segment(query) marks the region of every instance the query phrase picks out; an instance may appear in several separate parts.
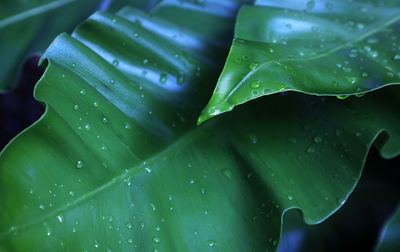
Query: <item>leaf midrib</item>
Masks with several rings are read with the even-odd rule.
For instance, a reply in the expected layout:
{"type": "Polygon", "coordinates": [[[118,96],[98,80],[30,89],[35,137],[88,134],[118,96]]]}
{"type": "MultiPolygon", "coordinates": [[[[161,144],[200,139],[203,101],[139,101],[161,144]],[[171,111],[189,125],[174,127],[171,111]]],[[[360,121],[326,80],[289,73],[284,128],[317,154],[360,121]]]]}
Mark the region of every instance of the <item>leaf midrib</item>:
{"type": "Polygon", "coordinates": [[[9,17],[0,21],[0,29],[4,28],[15,23],[25,20],[33,16],[42,14],[53,10],[61,7],[77,0],[58,0],[60,1],[50,2],[42,5],[25,11],[19,13],[9,17]]]}
{"type": "Polygon", "coordinates": [[[64,205],[46,214],[41,217],[34,219],[24,224],[16,225],[12,226],[13,228],[1,233],[0,234],[0,239],[4,239],[6,236],[10,235],[14,232],[18,232],[26,229],[37,224],[42,223],[47,220],[78,205],[87,200],[92,198],[101,193],[112,187],[127,178],[140,172],[145,172],[145,168],[158,161],[165,157],[168,153],[172,153],[193,141],[202,135],[203,132],[207,131],[207,129],[211,127],[215,127],[215,125],[218,120],[214,120],[201,127],[196,127],[190,130],[180,138],[167,147],[163,150],[144,160],[138,166],[132,167],[125,172],[113,178],[108,182],[82,195],[71,202],[68,202],[64,205]]]}
{"type": "MultiPolygon", "coordinates": [[[[374,34],[378,32],[382,29],[400,20],[400,13],[399,13],[385,22],[379,26],[369,30],[354,38],[342,44],[335,47],[329,49],[320,53],[319,54],[301,58],[292,56],[280,59],[273,59],[262,63],[259,67],[245,75],[235,87],[225,98],[222,102],[219,102],[219,104],[227,102],[230,98],[247,80],[261,69],[269,65],[277,62],[281,62],[294,61],[300,59],[305,60],[303,61],[309,60],[313,60],[325,57],[330,55],[336,52],[353,44],[357,43],[374,34]]],[[[234,39],[240,39],[239,37],[234,39]]]]}

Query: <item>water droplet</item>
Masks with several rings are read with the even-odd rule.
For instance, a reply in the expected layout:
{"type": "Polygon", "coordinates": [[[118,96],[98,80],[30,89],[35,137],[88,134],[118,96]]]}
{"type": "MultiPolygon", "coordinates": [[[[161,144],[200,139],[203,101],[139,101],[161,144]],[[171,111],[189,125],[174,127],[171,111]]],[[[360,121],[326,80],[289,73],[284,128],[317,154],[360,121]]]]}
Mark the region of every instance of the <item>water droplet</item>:
{"type": "Polygon", "coordinates": [[[115,84],[115,80],[114,79],[110,79],[110,84],[114,84],[113,85],[115,84]]]}
{"type": "Polygon", "coordinates": [[[288,196],[288,200],[291,200],[289,201],[293,200],[293,196],[289,195],[288,196]]]}
{"type": "Polygon", "coordinates": [[[251,89],[255,89],[260,87],[261,83],[258,79],[257,81],[252,82],[250,85],[251,89]]]}
{"type": "Polygon", "coordinates": [[[396,60],[400,60],[400,54],[396,54],[393,59],[396,60]]]}
{"type": "Polygon", "coordinates": [[[81,169],[83,166],[83,162],[80,160],[78,160],[76,166],[76,168],[81,169]]]}
{"type": "Polygon", "coordinates": [[[232,177],[232,173],[231,170],[227,169],[225,169],[224,171],[223,169],[223,174],[229,179],[233,178],[232,177]]]}
{"type": "Polygon", "coordinates": [[[93,104],[94,107],[98,107],[98,102],[96,101],[94,101],[93,104]]]}
{"type": "Polygon", "coordinates": [[[88,123],[86,123],[84,127],[86,131],[90,131],[90,124],[88,123]]]}
{"type": "Polygon", "coordinates": [[[333,7],[332,3],[326,3],[325,7],[328,9],[332,9],[333,7]]]}
{"type": "Polygon", "coordinates": [[[63,219],[62,216],[58,215],[57,218],[59,222],[59,223],[63,223],[63,219]]]}
{"type": "Polygon", "coordinates": [[[125,126],[124,124],[125,129],[130,129],[131,127],[129,123],[127,122],[125,122],[125,126]]]}
{"type": "Polygon", "coordinates": [[[354,95],[359,98],[363,97],[365,94],[366,93],[362,93],[354,95]]]}
{"type": "Polygon", "coordinates": [[[250,63],[248,67],[249,67],[249,69],[253,71],[257,69],[256,68],[260,65],[257,63],[250,63]]]}
{"type": "Polygon", "coordinates": [[[52,232],[52,228],[46,223],[44,223],[45,228],[46,230],[46,234],[47,236],[51,236],[52,232]]]}
{"type": "Polygon", "coordinates": [[[308,1],[307,4],[307,8],[309,9],[313,9],[315,6],[315,1],[308,1]]]}
{"type": "Polygon", "coordinates": [[[349,97],[349,95],[340,95],[336,96],[338,99],[345,99],[349,97]]]}
{"type": "Polygon", "coordinates": [[[213,240],[209,240],[208,243],[209,247],[214,247],[216,244],[217,243],[213,240]]]}
{"type": "Polygon", "coordinates": [[[156,236],[155,235],[152,239],[154,243],[160,243],[160,238],[156,236]]]}
{"type": "Polygon", "coordinates": [[[133,224],[129,222],[126,224],[126,226],[129,230],[130,229],[133,227],[133,224]]]}
{"type": "Polygon", "coordinates": [[[159,81],[161,84],[165,84],[167,80],[167,74],[165,73],[161,73],[160,76],[159,81]]]}
{"type": "Polygon", "coordinates": [[[76,112],[79,108],[79,107],[76,103],[73,107],[73,108],[76,112]]]}
{"type": "Polygon", "coordinates": [[[76,67],[76,63],[72,63],[71,67],[72,65],[72,68],[74,68],[76,67]]]}
{"type": "Polygon", "coordinates": [[[314,142],[317,143],[321,143],[322,141],[322,137],[320,136],[315,136],[314,138],[314,142]]]}
{"type": "Polygon", "coordinates": [[[254,144],[256,144],[258,141],[258,139],[256,135],[252,134],[248,137],[250,137],[250,141],[254,144]]]}
{"type": "Polygon", "coordinates": [[[85,96],[86,94],[86,90],[85,89],[81,89],[80,91],[80,95],[85,96]]]}
{"type": "Polygon", "coordinates": [[[314,148],[310,146],[310,147],[307,148],[306,152],[310,154],[311,154],[315,153],[315,149],[314,148]]]}
{"type": "Polygon", "coordinates": [[[145,170],[149,173],[151,173],[151,169],[148,167],[146,167],[145,170]]]}
{"type": "Polygon", "coordinates": [[[102,117],[102,123],[106,124],[108,121],[107,117],[103,116],[105,117],[102,117]]]}
{"type": "Polygon", "coordinates": [[[127,241],[130,245],[131,244],[133,243],[133,239],[132,238],[128,238],[127,241]]]}
{"type": "Polygon", "coordinates": [[[202,195],[203,193],[203,196],[206,192],[205,188],[201,188],[200,190],[202,195]]]}
{"type": "Polygon", "coordinates": [[[115,66],[118,66],[119,65],[119,61],[116,59],[114,59],[112,63],[114,67],[115,66]]]}
{"type": "Polygon", "coordinates": [[[185,74],[183,72],[179,72],[177,78],[177,83],[180,85],[184,84],[185,80],[185,74]]]}

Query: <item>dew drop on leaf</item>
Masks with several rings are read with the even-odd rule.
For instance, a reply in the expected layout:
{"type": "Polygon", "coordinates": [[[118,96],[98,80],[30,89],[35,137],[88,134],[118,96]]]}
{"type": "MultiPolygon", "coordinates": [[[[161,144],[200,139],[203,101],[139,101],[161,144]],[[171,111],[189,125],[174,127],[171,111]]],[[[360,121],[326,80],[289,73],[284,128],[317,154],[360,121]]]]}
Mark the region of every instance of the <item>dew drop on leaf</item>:
{"type": "Polygon", "coordinates": [[[262,83],[258,80],[253,82],[250,84],[250,87],[253,89],[259,88],[261,84],[262,83]]]}
{"type": "Polygon", "coordinates": [[[259,64],[257,63],[250,63],[248,67],[249,67],[249,69],[253,71],[257,69],[255,68],[257,68],[259,64]]]}
{"type": "Polygon", "coordinates": [[[78,160],[76,166],[76,168],[81,169],[83,166],[83,162],[80,160],[78,160]]]}
{"type": "Polygon", "coordinates": [[[315,149],[314,148],[310,146],[310,147],[307,148],[306,152],[310,154],[311,154],[315,153],[315,149]]]}
{"type": "Polygon", "coordinates": [[[160,76],[159,81],[161,84],[165,84],[167,80],[167,74],[165,73],[161,73],[160,76]]]}
{"type": "Polygon", "coordinates": [[[322,141],[322,137],[320,136],[315,136],[314,139],[314,143],[321,143],[322,141]]]}
{"type": "Polygon", "coordinates": [[[336,96],[338,99],[345,99],[349,97],[349,95],[340,95],[336,96]]]}
{"type": "Polygon", "coordinates": [[[156,236],[154,236],[152,240],[153,240],[154,243],[160,243],[160,238],[156,236]]]}
{"type": "Polygon", "coordinates": [[[209,241],[208,243],[209,247],[214,247],[216,244],[217,243],[213,240],[209,240],[209,241]]]}

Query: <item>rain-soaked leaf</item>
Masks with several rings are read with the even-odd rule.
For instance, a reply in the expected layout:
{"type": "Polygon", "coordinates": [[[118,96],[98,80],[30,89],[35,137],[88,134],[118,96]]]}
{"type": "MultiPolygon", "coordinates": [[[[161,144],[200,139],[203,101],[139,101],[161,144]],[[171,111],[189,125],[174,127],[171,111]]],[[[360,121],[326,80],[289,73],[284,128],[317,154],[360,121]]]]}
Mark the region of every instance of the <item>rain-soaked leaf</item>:
{"type": "Polygon", "coordinates": [[[22,66],[23,61],[33,54],[42,53],[50,44],[53,39],[61,32],[69,32],[78,24],[98,8],[105,9],[117,10],[126,5],[130,5],[141,8],[147,9],[155,4],[156,0],[133,0],[129,1],[97,0],[86,0],[82,1],[74,0],[58,0],[54,1],[46,0],[0,0],[0,58],[2,62],[0,70],[0,92],[3,92],[13,86],[18,80],[18,72],[22,66]]]}
{"type": "Polygon", "coordinates": [[[23,61],[31,54],[43,52],[58,33],[72,30],[81,20],[85,18],[93,12],[95,8],[100,2],[99,0],[87,0],[83,1],[73,0],[59,0],[55,1],[45,0],[2,0],[0,3],[0,58],[2,62],[0,70],[0,93],[15,85],[18,79],[17,73],[22,66],[23,61]]]}
{"type": "Polygon", "coordinates": [[[255,6],[245,6],[240,10],[236,23],[234,40],[225,66],[212,97],[199,119],[199,124],[213,116],[232,110],[235,106],[263,96],[286,91],[296,91],[314,95],[333,96],[343,99],[351,95],[361,96],[365,93],[388,85],[399,84],[400,78],[400,2],[396,0],[375,1],[359,0],[350,1],[344,0],[318,0],[314,1],[304,0],[292,1],[270,0],[257,0],[255,6]]]}
{"type": "Polygon", "coordinates": [[[297,94],[274,96],[241,106],[238,110],[196,128],[196,119],[216,81],[227,51],[236,10],[240,5],[234,1],[167,1],[161,2],[149,15],[135,9],[125,8],[115,15],[103,12],[94,14],[70,35],[62,34],[51,45],[43,57],[42,66],[48,66],[35,91],[36,98],[46,104],[46,112],[41,119],[13,140],[0,154],[0,248],[12,251],[94,251],[98,249],[109,251],[204,251],[210,249],[221,251],[256,251],[275,250],[279,244],[282,216],[287,209],[300,208],[307,223],[318,223],[336,211],[345,201],[357,183],[368,151],[374,141],[386,158],[400,154],[400,118],[396,116],[400,98],[398,90],[392,87],[368,94],[362,99],[355,97],[342,100],[297,94]]]}

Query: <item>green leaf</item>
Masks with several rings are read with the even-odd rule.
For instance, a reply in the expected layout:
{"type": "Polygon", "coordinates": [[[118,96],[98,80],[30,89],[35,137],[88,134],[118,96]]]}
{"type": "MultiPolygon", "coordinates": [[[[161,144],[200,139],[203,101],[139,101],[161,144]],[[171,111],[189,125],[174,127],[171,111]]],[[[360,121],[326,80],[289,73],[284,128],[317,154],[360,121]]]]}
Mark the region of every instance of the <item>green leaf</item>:
{"type": "Polygon", "coordinates": [[[307,223],[318,223],[326,218],[342,205],[358,181],[368,150],[375,139],[385,130],[379,140],[380,152],[387,158],[400,153],[399,118],[394,116],[399,106],[400,93],[392,87],[369,94],[362,99],[352,97],[344,101],[333,98],[321,98],[298,94],[274,97],[241,106],[238,110],[196,128],[196,118],[217,78],[232,25],[237,3],[228,1],[188,2],[164,1],[149,15],[130,8],[123,9],[116,15],[100,12],[93,15],[70,35],[63,34],[55,40],[45,54],[42,63],[47,65],[46,71],[36,87],[35,97],[46,104],[46,113],[41,119],[13,140],[0,154],[0,244],[5,250],[16,251],[91,251],[96,249],[116,251],[147,250],[174,251],[203,251],[211,247],[223,251],[256,251],[277,248],[280,235],[282,214],[288,209],[300,208],[307,223]]]}
{"type": "MultiPolygon", "coordinates": [[[[287,211],[284,216],[283,223],[282,237],[278,251],[283,252],[288,251],[292,252],[309,251],[372,251],[379,237],[380,230],[389,217],[393,214],[399,201],[400,186],[398,182],[398,167],[399,157],[391,160],[383,160],[375,149],[371,149],[366,162],[362,176],[357,186],[348,199],[345,205],[338,210],[335,214],[323,222],[316,225],[305,225],[300,212],[296,210],[287,211]]],[[[398,251],[400,246],[397,246],[398,251]]]]}
{"type": "Polygon", "coordinates": [[[400,19],[400,1],[390,1],[379,2],[360,0],[349,2],[344,0],[330,1],[312,1],[304,0],[298,1],[262,0],[256,2],[256,6],[244,6],[239,13],[236,23],[234,40],[226,63],[210,102],[199,117],[199,124],[213,116],[232,110],[235,106],[262,96],[287,91],[295,91],[313,95],[336,96],[342,99],[350,95],[360,95],[389,85],[398,84],[400,79],[399,27],[397,23],[400,19]]]}
{"type": "MultiPolygon", "coordinates": [[[[83,1],[73,0],[56,0],[58,1],[42,0],[29,1],[21,0],[2,0],[0,4],[0,37],[3,38],[0,43],[0,58],[4,61],[0,70],[0,92],[3,92],[17,83],[18,77],[17,73],[21,66],[21,62],[34,53],[42,53],[59,33],[70,31],[80,22],[91,14],[100,4],[101,0],[87,0],[83,1]]],[[[116,10],[127,4],[141,8],[149,8],[153,5],[155,1],[136,1],[109,1],[111,5],[103,6],[107,9],[116,10]]]]}
{"type": "Polygon", "coordinates": [[[386,224],[381,234],[379,241],[375,250],[375,251],[380,252],[385,252],[398,251],[400,246],[400,205],[390,219],[386,224]]]}
{"type": "Polygon", "coordinates": [[[162,0],[114,0],[107,0],[109,1],[104,1],[102,2],[106,2],[107,6],[106,5],[106,10],[111,12],[115,12],[128,5],[129,6],[137,8],[143,10],[151,10],[156,4],[162,0]]]}
{"type": "Polygon", "coordinates": [[[29,1],[21,0],[2,0],[0,4],[0,38],[2,38],[0,44],[0,59],[2,59],[2,66],[0,69],[0,92],[3,92],[17,83],[18,77],[17,73],[26,57],[32,54],[43,52],[54,38],[57,35],[61,32],[68,31],[75,27],[79,22],[93,12],[94,8],[101,1],[97,0],[82,1],[72,0],[56,0],[58,1],[42,0],[29,1]]]}

